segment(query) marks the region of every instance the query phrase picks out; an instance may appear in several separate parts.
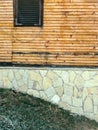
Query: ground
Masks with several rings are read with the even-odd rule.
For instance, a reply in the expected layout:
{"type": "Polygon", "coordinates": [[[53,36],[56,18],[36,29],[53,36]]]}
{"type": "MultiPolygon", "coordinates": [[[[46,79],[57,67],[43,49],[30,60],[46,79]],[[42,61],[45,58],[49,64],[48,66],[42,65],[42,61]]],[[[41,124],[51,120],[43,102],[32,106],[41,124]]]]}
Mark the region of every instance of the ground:
{"type": "Polygon", "coordinates": [[[57,106],[45,101],[35,97],[24,94],[18,92],[18,93],[11,90],[0,89],[0,130],[98,130],[98,123],[95,122],[88,119],[83,116],[74,115],[68,111],[66,111],[62,109],[57,106]]]}

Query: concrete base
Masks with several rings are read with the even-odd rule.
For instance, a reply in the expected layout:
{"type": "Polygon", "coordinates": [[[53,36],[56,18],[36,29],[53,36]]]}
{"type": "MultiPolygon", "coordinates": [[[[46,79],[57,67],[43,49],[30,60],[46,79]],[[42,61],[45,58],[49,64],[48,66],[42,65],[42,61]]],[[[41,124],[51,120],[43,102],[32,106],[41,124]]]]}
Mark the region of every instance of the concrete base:
{"type": "Polygon", "coordinates": [[[1,67],[0,70],[0,87],[3,88],[11,88],[17,91],[18,91],[29,94],[29,95],[33,95],[36,97],[38,97],[56,104],[60,105],[58,106],[66,110],[70,110],[73,114],[74,113],[81,115],[84,115],[89,118],[92,119],[96,120],[98,123],[98,69],[77,68],[31,68],[33,67],[27,68],[11,68],[1,67]]]}

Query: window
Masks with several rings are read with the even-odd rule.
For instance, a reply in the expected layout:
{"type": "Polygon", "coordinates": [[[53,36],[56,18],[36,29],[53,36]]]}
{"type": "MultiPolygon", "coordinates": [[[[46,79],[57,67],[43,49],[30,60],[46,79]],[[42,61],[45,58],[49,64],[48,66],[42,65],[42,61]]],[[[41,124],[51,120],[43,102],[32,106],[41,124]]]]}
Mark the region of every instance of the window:
{"type": "Polygon", "coordinates": [[[14,13],[14,25],[17,26],[42,26],[43,24],[43,0],[14,0],[14,10],[15,8],[14,13]]]}

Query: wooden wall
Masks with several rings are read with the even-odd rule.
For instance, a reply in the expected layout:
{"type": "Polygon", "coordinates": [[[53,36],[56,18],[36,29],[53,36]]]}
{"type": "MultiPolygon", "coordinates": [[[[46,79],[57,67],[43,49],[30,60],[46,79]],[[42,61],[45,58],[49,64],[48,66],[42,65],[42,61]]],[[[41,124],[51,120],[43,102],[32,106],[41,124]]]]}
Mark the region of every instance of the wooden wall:
{"type": "Polygon", "coordinates": [[[13,5],[12,7],[13,3],[12,0],[0,0],[0,62],[11,62],[12,60],[12,36],[13,20],[13,5]]]}
{"type": "Polygon", "coordinates": [[[79,66],[98,66],[98,0],[49,0],[44,0],[44,16],[43,27],[14,27],[13,24],[13,1],[11,0],[1,0],[0,3],[0,57],[0,61],[5,61],[9,62],[11,61],[16,64],[28,64],[49,65],[58,65],[79,66]]]}

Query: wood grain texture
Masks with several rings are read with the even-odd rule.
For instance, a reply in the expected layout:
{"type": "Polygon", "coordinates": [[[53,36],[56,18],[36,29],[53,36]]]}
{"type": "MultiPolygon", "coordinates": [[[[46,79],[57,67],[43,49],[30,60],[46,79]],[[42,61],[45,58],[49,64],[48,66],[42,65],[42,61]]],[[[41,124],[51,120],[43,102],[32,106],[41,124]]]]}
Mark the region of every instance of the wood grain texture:
{"type": "Polygon", "coordinates": [[[16,64],[28,64],[49,65],[57,65],[78,66],[98,66],[98,0],[53,0],[47,1],[49,0],[44,0],[44,12],[43,27],[14,27],[13,24],[14,19],[13,16],[13,1],[11,0],[1,0],[0,3],[0,58],[0,62],[12,62],[16,64]]]}

